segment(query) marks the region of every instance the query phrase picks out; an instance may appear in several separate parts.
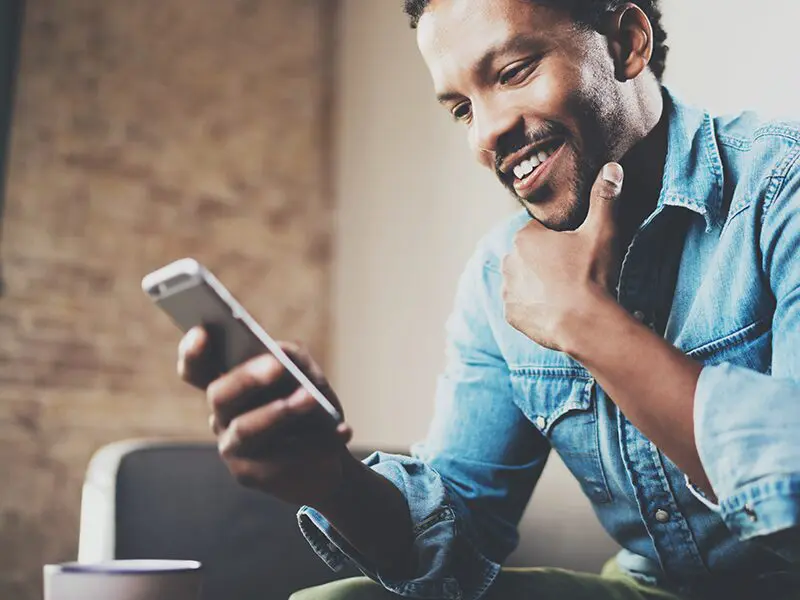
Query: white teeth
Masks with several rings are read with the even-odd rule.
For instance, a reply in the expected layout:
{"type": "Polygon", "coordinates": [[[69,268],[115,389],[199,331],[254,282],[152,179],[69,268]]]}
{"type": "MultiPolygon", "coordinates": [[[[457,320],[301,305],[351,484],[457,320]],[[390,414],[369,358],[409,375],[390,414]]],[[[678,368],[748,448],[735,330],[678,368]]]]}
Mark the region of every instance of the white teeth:
{"type": "Polygon", "coordinates": [[[533,156],[533,158],[527,160],[523,160],[518,166],[514,168],[515,175],[518,179],[522,179],[532,173],[540,164],[537,158],[533,156]]]}
{"type": "Polygon", "coordinates": [[[523,177],[528,175],[534,170],[534,166],[528,161],[522,161],[520,164],[520,168],[523,175],[523,177]]]}
{"type": "Polygon", "coordinates": [[[535,169],[551,157],[554,152],[548,149],[540,151],[529,158],[520,162],[513,170],[514,174],[517,179],[523,179],[535,170],[535,169]]]}

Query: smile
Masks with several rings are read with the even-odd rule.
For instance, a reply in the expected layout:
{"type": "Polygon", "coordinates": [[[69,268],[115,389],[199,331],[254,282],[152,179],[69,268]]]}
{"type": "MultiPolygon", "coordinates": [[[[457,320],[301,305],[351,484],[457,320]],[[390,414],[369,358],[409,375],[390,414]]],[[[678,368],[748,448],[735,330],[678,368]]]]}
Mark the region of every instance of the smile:
{"type": "Polygon", "coordinates": [[[512,170],[517,180],[523,180],[537,169],[541,165],[545,163],[556,151],[561,146],[561,142],[553,142],[520,161],[512,170]]]}
{"type": "Polygon", "coordinates": [[[527,195],[532,189],[537,180],[546,173],[554,159],[564,147],[564,142],[560,140],[556,140],[549,143],[545,146],[537,149],[528,156],[521,160],[512,170],[514,174],[513,186],[518,194],[523,197],[527,195]]]}

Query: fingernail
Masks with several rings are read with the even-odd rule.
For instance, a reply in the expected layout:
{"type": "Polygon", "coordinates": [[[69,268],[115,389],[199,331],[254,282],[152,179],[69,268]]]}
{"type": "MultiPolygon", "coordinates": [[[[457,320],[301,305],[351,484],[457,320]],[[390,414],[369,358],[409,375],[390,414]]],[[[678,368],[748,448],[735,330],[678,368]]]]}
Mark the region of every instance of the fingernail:
{"type": "Polygon", "coordinates": [[[618,187],[622,184],[624,176],[624,172],[621,166],[616,163],[609,163],[604,166],[602,176],[604,180],[618,187]]]}
{"type": "Polygon", "coordinates": [[[292,408],[299,408],[304,406],[309,402],[312,397],[304,388],[302,391],[299,391],[294,394],[288,399],[287,404],[292,408]]]}
{"type": "Polygon", "coordinates": [[[271,355],[266,355],[256,359],[252,362],[249,370],[252,375],[259,380],[263,380],[269,377],[273,374],[273,368],[274,360],[271,355]]]}
{"type": "Polygon", "coordinates": [[[225,454],[237,441],[235,438],[236,434],[229,429],[224,431],[218,439],[218,450],[221,454],[225,454]]]}

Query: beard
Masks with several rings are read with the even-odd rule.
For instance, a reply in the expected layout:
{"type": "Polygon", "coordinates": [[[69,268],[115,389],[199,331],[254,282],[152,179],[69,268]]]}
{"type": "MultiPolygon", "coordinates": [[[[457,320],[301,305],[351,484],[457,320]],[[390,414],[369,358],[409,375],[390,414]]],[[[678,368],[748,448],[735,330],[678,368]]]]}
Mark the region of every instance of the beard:
{"type": "Polygon", "coordinates": [[[614,135],[619,128],[617,121],[609,110],[602,110],[609,105],[594,94],[583,96],[576,94],[568,100],[568,111],[575,119],[577,132],[572,132],[566,125],[553,121],[548,121],[535,130],[526,130],[522,127],[508,133],[498,141],[495,163],[495,172],[501,182],[534,220],[554,231],[574,231],[584,222],[588,214],[591,190],[598,174],[603,165],[611,160],[614,135]],[[514,175],[501,173],[500,166],[507,157],[527,147],[550,138],[561,138],[565,147],[560,160],[566,164],[565,157],[571,158],[569,169],[565,169],[565,164],[560,165],[565,172],[558,181],[547,181],[542,184],[527,198],[520,197],[514,187],[514,175]],[[537,206],[555,198],[548,215],[536,214],[537,206]]]}

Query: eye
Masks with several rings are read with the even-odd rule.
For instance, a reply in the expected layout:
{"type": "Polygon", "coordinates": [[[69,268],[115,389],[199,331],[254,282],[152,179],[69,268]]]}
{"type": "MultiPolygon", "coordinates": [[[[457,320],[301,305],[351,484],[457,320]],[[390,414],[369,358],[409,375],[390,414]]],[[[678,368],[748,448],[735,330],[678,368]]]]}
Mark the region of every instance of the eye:
{"type": "Polygon", "coordinates": [[[456,105],[452,108],[451,113],[455,121],[462,122],[469,118],[471,111],[471,106],[469,102],[465,101],[456,105]]]}
{"type": "Polygon", "coordinates": [[[499,76],[499,83],[502,85],[514,85],[522,83],[535,69],[537,62],[534,60],[527,60],[513,64],[501,72],[499,76]]]}

